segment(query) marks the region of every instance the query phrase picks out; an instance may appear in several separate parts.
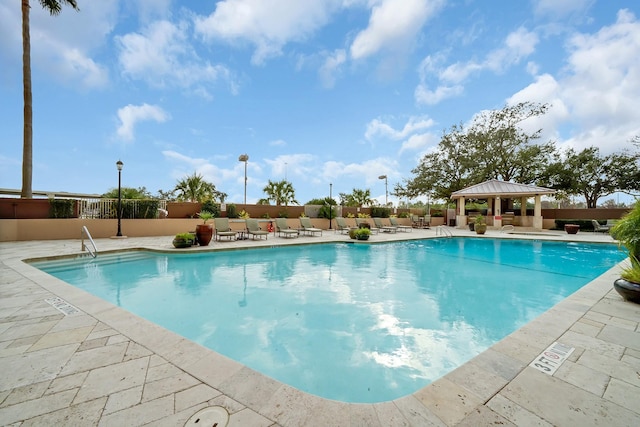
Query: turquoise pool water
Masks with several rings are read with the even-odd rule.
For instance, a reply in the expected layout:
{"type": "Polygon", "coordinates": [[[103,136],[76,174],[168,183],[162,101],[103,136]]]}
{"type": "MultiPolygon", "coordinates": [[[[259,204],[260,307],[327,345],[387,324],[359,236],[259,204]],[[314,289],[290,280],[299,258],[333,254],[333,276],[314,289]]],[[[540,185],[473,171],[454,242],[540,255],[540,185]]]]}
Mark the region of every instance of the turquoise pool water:
{"type": "Polygon", "coordinates": [[[453,238],[361,245],[343,243],[281,247],[220,252],[167,254],[143,251],[99,256],[95,259],[38,262],[33,265],[61,279],[285,383],[322,397],[349,402],[381,402],[408,395],[446,374],[528,322],[622,260],[623,254],[613,245],[529,241],[453,238]]]}

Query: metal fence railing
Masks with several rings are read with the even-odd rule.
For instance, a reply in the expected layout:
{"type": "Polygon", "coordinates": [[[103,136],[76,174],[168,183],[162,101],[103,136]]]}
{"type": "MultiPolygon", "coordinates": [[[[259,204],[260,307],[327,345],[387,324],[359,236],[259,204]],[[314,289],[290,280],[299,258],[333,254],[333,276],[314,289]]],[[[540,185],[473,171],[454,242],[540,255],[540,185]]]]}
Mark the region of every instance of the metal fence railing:
{"type": "MultiPolygon", "coordinates": [[[[149,219],[158,218],[163,210],[166,212],[167,204],[167,200],[147,199],[122,199],[122,219],[149,219]]],[[[78,217],[85,219],[113,219],[118,217],[117,213],[118,199],[109,199],[102,198],[98,199],[84,199],[78,200],[78,217]]]]}

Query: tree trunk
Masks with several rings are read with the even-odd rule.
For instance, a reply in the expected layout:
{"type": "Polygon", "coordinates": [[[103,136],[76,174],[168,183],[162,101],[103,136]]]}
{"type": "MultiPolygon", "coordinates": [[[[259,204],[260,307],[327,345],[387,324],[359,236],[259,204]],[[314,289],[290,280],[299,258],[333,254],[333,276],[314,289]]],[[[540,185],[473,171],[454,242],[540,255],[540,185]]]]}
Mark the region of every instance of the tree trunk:
{"type": "Polygon", "coordinates": [[[32,139],[33,135],[32,124],[32,99],[31,76],[30,53],[30,30],[29,17],[30,9],[29,0],[22,0],[22,27],[23,49],[23,87],[24,109],[23,148],[22,183],[21,198],[32,198],[32,139]]]}

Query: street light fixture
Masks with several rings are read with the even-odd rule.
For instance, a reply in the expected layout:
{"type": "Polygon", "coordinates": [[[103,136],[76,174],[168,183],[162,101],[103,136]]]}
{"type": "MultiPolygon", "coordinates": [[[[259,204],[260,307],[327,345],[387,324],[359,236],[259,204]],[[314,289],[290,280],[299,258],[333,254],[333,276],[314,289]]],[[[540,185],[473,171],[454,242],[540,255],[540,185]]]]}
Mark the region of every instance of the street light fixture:
{"type": "Polygon", "coordinates": [[[238,160],[245,163],[244,170],[244,203],[246,206],[247,200],[247,196],[246,198],[247,190],[247,163],[249,159],[249,157],[247,154],[243,154],[239,156],[238,160]]]}
{"type": "Polygon", "coordinates": [[[121,203],[121,172],[123,167],[123,163],[120,159],[116,163],[118,174],[118,195],[117,224],[117,232],[116,237],[122,237],[121,226],[121,218],[122,214],[121,203]]]}
{"type": "Polygon", "coordinates": [[[332,229],[332,203],[331,205],[332,199],[332,183],[330,183],[330,188],[329,207],[329,221],[330,219],[329,229],[332,229]]]}
{"type": "Polygon", "coordinates": [[[389,205],[388,204],[388,188],[387,183],[388,183],[387,179],[387,175],[380,175],[378,178],[382,180],[383,178],[385,181],[385,206],[389,205]]]}

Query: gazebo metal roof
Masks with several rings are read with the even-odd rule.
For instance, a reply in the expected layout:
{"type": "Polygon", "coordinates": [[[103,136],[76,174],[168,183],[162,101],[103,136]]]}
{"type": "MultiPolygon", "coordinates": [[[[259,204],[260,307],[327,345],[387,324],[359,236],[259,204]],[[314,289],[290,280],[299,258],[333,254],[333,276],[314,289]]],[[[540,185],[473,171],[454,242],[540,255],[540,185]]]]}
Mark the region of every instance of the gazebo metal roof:
{"type": "Polygon", "coordinates": [[[555,194],[556,190],[548,188],[515,183],[502,181],[493,179],[483,182],[452,193],[451,198],[455,199],[463,197],[468,198],[479,198],[500,196],[504,196],[509,198],[532,197],[538,195],[548,195],[555,194]]]}

